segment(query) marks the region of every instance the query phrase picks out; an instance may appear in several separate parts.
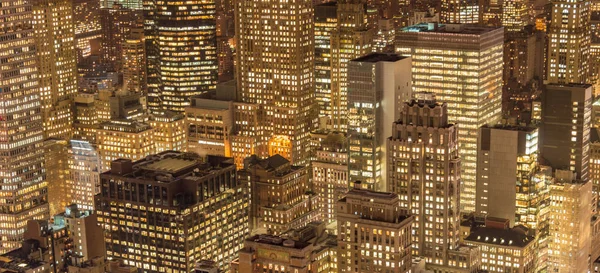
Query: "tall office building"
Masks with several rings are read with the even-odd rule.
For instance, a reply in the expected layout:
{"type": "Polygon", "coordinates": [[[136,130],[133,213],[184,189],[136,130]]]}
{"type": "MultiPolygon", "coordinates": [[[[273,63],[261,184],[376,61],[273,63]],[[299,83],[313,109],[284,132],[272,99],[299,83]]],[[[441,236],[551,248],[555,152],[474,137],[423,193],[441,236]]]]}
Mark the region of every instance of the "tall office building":
{"type": "Polygon", "coordinates": [[[187,136],[184,115],[171,112],[166,112],[165,114],[159,115],[153,115],[150,120],[149,123],[153,130],[155,149],[157,153],[165,151],[187,151],[187,136]]]}
{"type": "Polygon", "coordinates": [[[230,158],[208,156],[204,158],[195,154],[169,151],[154,155],[135,162],[123,159],[113,161],[111,171],[101,174],[101,191],[97,201],[98,221],[107,234],[106,245],[108,258],[123,259],[126,264],[135,266],[148,272],[192,272],[196,262],[201,259],[210,259],[218,262],[221,269],[227,269],[230,263],[235,257],[249,234],[248,223],[248,196],[247,185],[238,180],[233,162],[230,158]]]}
{"type": "Polygon", "coordinates": [[[75,34],[72,1],[68,0],[53,1],[49,0],[32,0],[33,6],[34,19],[32,22],[35,33],[39,86],[41,98],[44,138],[59,138],[67,140],[72,136],[72,129],[73,117],[72,106],[74,95],[77,91],[77,52],[75,46],[75,34]]]}
{"type": "Polygon", "coordinates": [[[546,90],[542,94],[541,153],[545,165],[551,166],[554,169],[569,170],[576,173],[576,177],[584,181],[588,181],[589,177],[590,137],[592,101],[592,86],[587,84],[585,85],[578,84],[560,85],[551,84],[546,86],[546,90]]]}
{"type": "Polygon", "coordinates": [[[251,187],[250,226],[253,233],[265,233],[278,235],[290,229],[302,228],[311,222],[320,220],[318,196],[314,192],[309,182],[309,168],[304,166],[293,166],[291,162],[279,155],[275,155],[265,159],[260,159],[255,156],[249,157],[244,161],[245,165],[244,169],[239,172],[239,179],[251,187]]]}
{"type": "Polygon", "coordinates": [[[50,215],[54,215],[63,211],[66,206],[72,203],[72,182],[69,178],[68,153],[69,148],[66,140],[49,139],[44,142],[44,165],[48,187],[48,191],[49,209],[50,215]]]}
{"type": "Polygon", "coordinates": [[[72,187],[70,195],[72,204],[76,204],[80,209],[87,210],[94,210],[94,196],[100,192],[100,180],[99,176],[101,171],[101,160],[98,151],[88,141],[75,140],[71,140],[70,143],[68,159],[69,175],[68,179],[72,182],[68,183],[72,187]]]}
{"type": "Polygon", "coordinates": [[[550,20],[548,36],[547,73],[546,80],[550,83],[568,84],[571,83],[588,83],[590,44],[591,39],[590,32],[590,1],[586,0],[569,1],[565,0],[551,0],[550,20]]]}
{"type": "Polygon", "coordinates": [[[123,54],[122,61],[123,83],[123,90],[133,93],[137,93],[145,97],[147,92],[146,85],[146,71],[145,67],[146,59],[145,54],[143,29],[139,28],[134,28],[125,36],[122,48],[123,54]]]}
{"type": "Polygon", "coordinates": [[[440,15],[440,19],[442,23],[453,24],[475,24],[480,23],[481,17],[480,11],[481,7],[479,0],[442,0],[441,3],[440,15]]]}
{"type": "Polygon", "coordinates": [[[294,2],[280,0],[274,1],[261,1],[243,0],[237,2],[236,15],[236,28],[237,86],[238,97],[242,102],[262,105],[266,113],[260,118],[264,120],[264,134],[261,140],[262,144],[257,154],[266,155],[282,154],[295,165],[307,165],[310,154],[309,149],[310,133],[315,126],[318,113],[314,90],[314,12],[311,1],[305,0],[294,2]]]}
{"type": "Polygon", "coordinates": [[[388,190],[399,195],[399,206],[415,216],[415,221],[412,229],[413,255],[423,257],[427,263],[444,266],[448,266],[449,251],[457,249],[459,241],[459,213],[460,167],[458,129],[455,125],[448,123],[447,104],[438,102],[430,98],[424,100],[405,102],[400,119],[393,124],[393,132],[387,143],[388,153],[388,169],[387,176],[388,190]]]}
{"type": "Polygon", "coordinates": [[[372,191],[365,189],[357,181],[354,187],[347,193],[346,197],[337,202],[338,213],[337,217],[338,225],[338,249],[337,254],[338,272],[381,272],[386,271],[396,273],[402,273],[411,272],[411,230],[415,216],[408,215],[406,211],[400,207],[400,201],[398,195],[394,193],[372,191]]]}
{"type": "Polygon", "coordinates": [[[124,120],[113,120],[101,124],[97,132],[97,142],[98,152],[101,158],[101,170],[104,171],[110,170],[110,163],[115,160],[122,158],[134,160],[139,160],[144,158],[149,155],[155,154],[156,148],[156,144],[154,138],[154,129],[147,124],[134,121],[124,120]]]}
{"type": "Polygon", "coordinates": [[[480,127],[478,147],[478,160],[476,212],[491,217],[507,219],[510,227],[525,226],[530,230],[528,234],[534,236],[536,243],[536,257],[535,262],[538,271],[547,268],[548,250],[549,186],[552,182],[552,169],[547,166],[539,165],[538,134],[538,129],[533,127],[524,127],[505,125],[480,127]]]}
{"type": "Polygon", "coordinates": [[[528,23],[528,6],[529,2],[522,0],[503,0],[502,3],[502,15],[501,19],[502,25],[507,31],[512,32],[517,32],[522,30],[528,23]]]}
{"type": "Polygon", "coordinates": [[[338,26],[337,19],[337,1],[331,1],[326,3],[314,6],[314,23],[315,27],[314,31],[315,51],[315,90],[316,98],[319,108],[319,119],[329,119],[332,114],[331,79],[332,81],[332,38],[333,32],[337,30],[338,26]]]}
{"type": "Polygon", "coordinates": [[[593,195],[592,202],[592,207],[595,213],[598,207],[600,198],[600,132],[600,128],[596,127],[590,130],[590,161],[589,165],[590,179],[592,183],[592,191],[593,195]]]}
{"type": "Polygon", "coordinates": [[[215,1],[202,1],[198,0],[182,2],[172,1],[152,1],[144,1],[144,22],[147,63],[148,101],[148,109],[153,113],[161,113],[167,110],[182,113],[186,106],[190,106],[190,97],[216,89],[218,73],[215,10],[215,1]]]}
{"type": "Polygon", "coordinates": [[[77,49],[78,59],[78,63],[82,62],[84,58],[88,57],[93,53],[99,53],[100,41],[102,34],[102,28],[100,18],[100,1],[94,0],[73,0],[73,15],[75,27],[75,41],[77,49]]]}
{"type": "Polygon", "coordinates": [[[506,32],[504,47],[504,75],[503,80],[505,84],[516,82],[521,86],[525,86],[535,79],[537,83],[541,83],[545,73],[543,73],[545,65],[544,58],[546,49],[545,42],[545,33],[540,31],[535,31],[531,25],[524,28],[520,31],[506,32]]]}
{"type": "Polygon", "coordinates": [[[590,230],[592,186],[590,181],[584,181],[577,179],[571,171],[557,170],[555,175],[556,181],[550,185],[550,232],[548,272],[587,272],[589,264],[588,260],[590,255],[591,241],[590,230]]]}
{"type": "Polygon", "coordinates": [[[100,10],[100,17],[102,32],[101,46],[102,62],[107,63],[112,70],[117,71],[122,71],[124,59],[124,47],[127,37],[132,30],[143,28],[143,12],[140,10],[135,10],[125,7],[121,4],[113,4],[110,8],[106,7],[100,10]]]}
{"type": "Polygon", "coordinates": [[[4,102],[0,108],[0,151],[1,156],[0,173],[0,253],[4,253],[20,246],[27,221],[34,219],[45,219],[49,217],[48,209],[47,184],[44,179],[43,128],[41,97],[39,86],[39,76],[35,48],[36,44],[34,28],[31,23],[34,19],[33,8],[29,2],[21,1],[2,2],[0,17],[0,48],[0,100],[4,102]]]}
{"type": "Polygon", "coordinates": [[[538,160],[538,129],[532,127],[500,126],[484,126],[480,128],[478,146],[478,159],[476,212],[509,220],[511,226],[522,224],[535,229],[539,220],[537,216],[541,209],[535,205],[543,202],[546,189],[546,181],[533,179],[539,169],[538,160]]]}
{"type": "Polygon", "coordinates": [[[503,48],[504,30],[500,28],[459,25],[420,24],[405,28],[397,34],[396,45],[396,53],[412,57],[413,92],[430,92],[435,94],[437,99],[447,103],[449,122],[459,124],[460,128],[459,132],[461,163],[461,211],[468,212],[475,210],[475,190],[477,163],[477,129],[486,124],[495,124],[501,116],[503,48]]]}
{"type": "Polygon", "coordinates": [[[311,161],[312,171],[312,182],[314,186],[314,190],[320,198],[320,211],[322,219],[325,223],[329,224],[336,221],[336,202],[343,197],[348,190],[348,156],[347,139],[343,133],[329,132],[326,136],[315,149],[315,159],[311,161]]]}
{"type": "Polygon", "coordinates": [[[349,61],[363,56],[372,52],[372,41],[374,36],[373,29],[368,28],[367,23],[367,6],[365,2],[360,0],[342,0],[337,2],[337,29],[332,32],[331,43],[331,94],[330,98],[331,104],[331,111],[330,115],[331,119],[328,123],[329,127],[338,130],[345,131],[347,127],[348,92],[347,88],[348,80],[348,63],[349,61]]]}
{"type": "Polygon", "coordinates": [[[348,165],[350,170],[349,181],[362,181],[362,186],[372,190],[383,191],[386,187],[386,150],[385,139],[393,133],[390,126],[399,116],[398,106],[411,98],[411,59],[394,54],[374,53],[352,60],[348,64],[348,99],[348,136],[349,148],[348,165]]]}

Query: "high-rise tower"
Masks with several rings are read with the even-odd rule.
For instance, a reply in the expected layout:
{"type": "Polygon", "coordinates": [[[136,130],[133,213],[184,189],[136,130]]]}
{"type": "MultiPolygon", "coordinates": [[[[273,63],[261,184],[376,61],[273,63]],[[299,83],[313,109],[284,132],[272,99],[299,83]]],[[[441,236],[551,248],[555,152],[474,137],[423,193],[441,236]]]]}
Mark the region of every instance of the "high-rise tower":
{"type": "Polygon", "coordinates": [[[276,0],[272,1],[260,1],[242,0],[237,3],[236,13],[237,57],[237,86],[238,98],[247,103],[261,104],[264,108],[264,135],[257,153],[264,155],[280,154],[291,160],[294,165],[308,164],[310,133],[317,117],[314,89],[314,15],[312,2],[307,0],[295,1],[276,0]]]}
{"type": "Polygon", "coordinates": [[[3,1],[0,10],[0,76],[0,100],[3,104],[0,108],[0,253],[4,253],[20,246],[28,220],[49,218],[47,196],[47,185],[43,178],[44,174],[43,165],[43,135],[41,109],[41,99],[39,87],[39,77],[35,49],[36,43],[32,24],[33,18],[33,9],[30,3],[23,1],[3,1]]]}
{"type": "Polygon", "coordinates": [[[347,127],[348,89],[347,91],[348,62],[372,52],[373,29],[367,28],[367,8],[366,1],[356,0],[340,0],[337,5],[337,18],[338,28],[332,33],[331,42],[331,95],[330,99],[331,103],[331,120],[329,123],[333,129],[338,130],[345,131],[347,127]]]}
{"type": "Polygon", "coordinates": [[[575,173],[576,178],[586,181],[590,178],[589,171],[590,149],[590,137],[592,102],[592,86],[588,84],[578,84],[562,85],[548,84],[542,95],[542,124],[540,133],[541,141],[540,145],[541,155],[544,160],[544,164],[550,166],[554,169],[568,170],[575,173]]]}
{"type": "Polygon", "coordinates": [[[415,222],[412,229],[413,255],[424,257],[427,263],[445,266],[449,265],[448,260],[448,252],[457,248],[459,240],[459,202],[460,168],[458,127],[448,122],[447,105],[443,103],[437,103],[432,97],[422,100],[405,103],[400,119],[393,124],[393,135],[388,139],[387,146],[388,150],[387,157],[388,170],[387,174],[388,190],[399,195],[399,206],[415,216],[415,222]]]}
{"type": "Polygon", "coordinates": [[[552,0],[551,3],[551,18],[548,31],[547,78],[548,83],[559,83],[563,84],[574,83],[585,83],[589,76],[589,65],[590,43],[591,38],[590,31],[590,1],[586,0],[578,0],[574,1],[566,0],[552,0]]]}
{"type": "Polygon", "coordinates": [[[72,134],[72,128],[73,118],[72,107],[74,95],[77,91],[77,52],[75,46],[75,30],[73,20],[73,8],[72,1],[66,0],[37,0],[32,2],[34,15],[33,26],[35,33],[39,86],[41,98],[44,135],[45,138],[55,138],[68,139],[72,134]]]}
{"type": "Polygon", "coordinates": [[[147,60],[148,100],[148,107],[152,113],[161,113],[167,110],[182,113],[186,107],[190,105],[190,97],[216,89],[218,66],[217,60],[216,37],[215,2],[195,0],[182,2],[178,1],[144,1],[145,8],[144,21],[147,60]]]}
{"type": "Polygon", "coordinates": [[[432,23],[410,26],[397,33],[396,44],[396,52],[403,55],[412,57],[412,66],[413,92],[431,92],[435,94],[437,99],[447,103],[449,122],[458,123],[460,127],[459,134],[460,143],[461,169],[461,210],[467,212],[475,210],[475,191],[477,160],[477,140],[478,128],[486,124],[494,124],[500,119],[501,115],[503,48],[504,32],[503,28],[486,27],[467,25],[438,25],[432,23]]]}

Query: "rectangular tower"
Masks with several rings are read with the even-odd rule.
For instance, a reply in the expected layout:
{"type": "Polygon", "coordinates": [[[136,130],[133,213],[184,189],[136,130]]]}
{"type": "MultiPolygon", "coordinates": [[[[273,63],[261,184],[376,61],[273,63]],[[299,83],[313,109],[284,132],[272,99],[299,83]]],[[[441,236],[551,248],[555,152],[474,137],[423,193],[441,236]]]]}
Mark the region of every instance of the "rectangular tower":
{"type": "Polygon", "coordinates": [[[459,203],[460,167],[458,131],[455,125],[448,123],[447,107],[446,103],[437,103],[434,99],[405,102],[400,119],[393,124],[393,132],[387,143],[388,151],[388,170],[387,175],[388,190],[398,194],[400,207],[407,210],[415,216],[411,237],[413,244],[413,255],[423,257],[428,264],[444,266],[451,266],[448,262],[449,251],[457,249],[459,240],[459,203]]]}
{"type": "Polygon", "coordinates": [[[116,160],[111,163],[111,170],[101,174],[101,190],[97,200],[98,221],[105,231],[107,254],[108,258],[125,260],[126,264],[142,268],[148,272],[192,272],[196,262],[201,259],[210,259],[218,262],[221,269],[227,269],[231,261],[235,258],[245,239],[249,235],[248,224],[248,197],[247,184],[242,183],[237,178],[235,166],[230,158],[218,157],[201,157],[196,154],[168,151],[134,162],[124,159],[116,160]]]}
{"type": "Polygon", "coordinates": [[[144,24],[147,60],[148,106],[149,110],[154,113],[163,113],[166,109],[183,114],[185,107],[190,106],[190,98],[216,89],[218,74],[216,27],[216,3],[211,0],[207,1],[195,0],[182,2],[176,1],[162,1],[150,0],[144,2],[144,24]]]}
{"type": "Polygon", "coordinates": [[[0,99],[3,103],[0,109],[0,224],[0,253],[5,253],[20,246],[28,219],[49,219],[47,188],[47,183],[44,179],[43,121],[41,113],[42,109],[41,102],[42,98],[39,83],[39,74],[36,56],[36,36],[32,23],[34,19],[33,8],[30,2],[22,1],[3,1],[0,10],[0,76],[0,99]]]}
{"type": "Polygon", "coordinates": [[[314,33],[315,37],[315,89],[316,97],[319,107],[319,118],[330,119],[332,114],[331,79],[332,81],[332,46],[331,48],[333,33],[338,29],[337,14],[337,1],[332,1],[315,6],[315,17],[314,21],[315,27],[314,33]]]}
{"type": "Polygon", "coordinates": [[[575,178],[574,173],[567,171],[557,170],[555,177],[557,182],[550,185],[550,226],[549,257],[548,272],[586,272],[589,265],[588,261],[590,253],[591,242],[590,229],[592,190],[592,183],[589,181],[583,181],[575,178]]]}
{"type": "Polygon", "coordinates": [[[399,198],[397,194],[385,192],[378,192],[365,189],[357,182],[352,190],[342,199],[337,202],[338,213],[337,217],[338,225],[338,248],[337,252],[338,272],[383,272],[402,273],[411,272],[411,230],[414,218],[399,206],[399,198]]]}
{"type": "Polygon", "coordinates": [[[296,165],[308,165],[310,132],[316,124],[317,112],[314,90],[314,13],[312,2],[308,0],[292,1],[283,0],[263,1],[242,0],[237,3],[236,14],[237,96],[243,102],[263,105],[266,114],[260,118],[264,121],[263,147],[257,147],[257,153],[262,156],[280,154],[296,165]]]}
{"type": "Polygon", "coordinates": [[[337,29],[333,31],[331,41],[331,96],[330,98],[332,110],[330,116],[329,126],[336,130],[346,131],[347,127],[348,93],[347,87],[348,67],[348,61],[364,56],[372,52],[372,43],[374,35],[373,30],[367,27],[367,6],[366,1],[358,0],[339,0],[337,6],[337,29]]]}
{"type": "Polygon", "coordinates": [[[398,106],[410,99],[412,93],[411,86],[411,58],[402,57],[395,54],[373,53],[362,57],[351,60],[348,64],[348,128],[350,181],[362,181],[362,186],[369,189],[383,191],[385,187],[386,169],[386,152],[385,139],[392,134],[391,125],[399,115],[398,106]]]}
{"type": "Polygon", "coordinates": [[[591,38],[590,31],[590,1],[586,0],[551,0],[550,22],[548,32],[548,42],[547,71],[546,80],[550,83],[558,83],[562,84],[575,83],[588,83],[589,73],[589,59],[591,38]]]}
{"type": "Polygon", "coordinates": [[[73,6],[71,0],[33,0],[34,15],[33,26],[35,30],[36,50],[38,61],[39,80],[42,105],[43,128],[45,138],[60,138],[66,140],[72,136],[73,114],[72,109],[74,95],[77,91],[77,52],[75,46],[75,31],[73,17],[73,6]]]}
{"type": "Polygon", "coordinates": [[[592,104],[592,86],[588,84],[573,84],[565,85],[551,84],[546,86],[546,90],[542,94],[542,113],[541,136],[541,155],[545,164],[550,166],[555,169],[569,170],[575,172],[577,178],[587,182],[589,178],[590,136],[592,104]]]}
{"type": "Polygon", "coordinates": [[[412,57],[413,85],[413,92],[429,92],[434,93],[439,101],[447,103],[449,122],[459,124],[460,153],[462,165],[461,210],[468,212],[475,210],[475,195],[477,139],[477,129],[486,124],[495,124],[501,116],[503,53],[504,30],[500,28],[465,25],[440,25],[432,23],[411,26],[404,28],[396,36],[396,53],[412,57]]]}

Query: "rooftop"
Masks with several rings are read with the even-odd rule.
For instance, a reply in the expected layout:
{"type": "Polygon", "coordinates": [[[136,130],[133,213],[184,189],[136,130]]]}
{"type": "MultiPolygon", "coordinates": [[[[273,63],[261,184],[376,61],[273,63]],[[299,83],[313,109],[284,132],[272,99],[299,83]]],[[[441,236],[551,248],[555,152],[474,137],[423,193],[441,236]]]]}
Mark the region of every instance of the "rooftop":
{"type": "Polygon", "coordinates": [[[284,247],[284,248],[303,249],[311,244],[307,242],[296,241],[288,239],[278,236],[262,234],[260,235],[256,235],[248,238],[246,241],[252,241],[257,243],[270,245],[284,247]]]}
{"type": "Polygon", "coordinates": [[[511,124],[498,124],[496,125],[491,125],[493,126],[485,125],[481,127],[484,128],[489,128],[505,130],[511,131],[515,131],[532,132],[536,131],[537,129],[536,127],[528,126],[523,126],[511,124]]]}
{"type": "Polygon", "coordinates": [[[394,62],[408,58],[409,57],[400,56],[396,54],[376,53],[373,53],[351,60],[353,62],[368,62],[372,63],[383,62],[394,62]]]}
{"type": "Polygon", "coordinates": [[[524,247],[534,242],[534,237],[527,235],[518,230],[512,229],[504,229],[485,227],[474,229],[471,233],[465,240],[473,242],[489,244],[499,245],[511,247],[524,247]]]}
{"type": "Polygon", "coordinates": [[[128,178],[141,179],[166,183],[184,179],[194,180],[207,175],[215,171],[221,170],[228,167],[234,166],[233,161],[226,157],[212,156],[203,157],[194,153],[187,153],[175,151],[166,151],[161,153],[149,156],[141,160],[133,162],[127,159],[118,159],[113,161],[111,165],[111,169],[102,175],[117,175],[128,178]]]}
{"type": "Polygon", "coordinates": [[[175,173],[180,171],[186,168],[188,168],[198,163],[193,160],[182,159],[176,158],[168,158],[146,165],[145,169],[159,171],[163,171],[171,173],[175,173]]]}
{"type": "Polygon", "coordinates": [[[492,27],[475,25],[457,24],[449,24],[427,23],[422,23],[410,26],[402,28],[402,32],[414,32],[437,33],[451,33],[471,35],[481,35],[493,31],[500,29],[502,28],[497,27],[492,27]]]}

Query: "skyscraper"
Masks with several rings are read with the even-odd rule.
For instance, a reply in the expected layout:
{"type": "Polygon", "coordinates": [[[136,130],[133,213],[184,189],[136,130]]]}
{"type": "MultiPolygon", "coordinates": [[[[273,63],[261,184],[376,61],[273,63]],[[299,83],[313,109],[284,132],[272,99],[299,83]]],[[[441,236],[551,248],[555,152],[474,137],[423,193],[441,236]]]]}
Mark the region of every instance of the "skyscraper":
{"type": "Polygon", "coordinates": [[[550,166],[554,169],[569,170],[576,173],[577,178],[587,182],[589,178],[590,142],[591,114],[592,106],[592,86],[588,84],[577,84],[561,85],[552,84],[546,85],[546,89],[542,94],[542,116],[540,149],[544,164],[550,166]]]}
{"type": "Polygon", "coordinates": [[[273,234],[279,235],[290,229],[302,228],[311,222],[320,220],[318,196],[314,193],[309,181],[309,168],[304,166],[294,166],[286,159],[277,154],[268,158],[262,159],[253,156],[245,160],[245,168],[239,172],[239,178],[242,182],[250,186],[251,201],[250,214],[250,227],[253,232],[273,234]]]}
{"type": "Polygon", "coordinates": [[[362,181],[362,186],[372,190],[383,191],[386,187],[386,150],[385,139],[393,133],[390,126],[399,115],[398,107],[405,101],[409,100],[412,94],[411,85],[411,58],[402,57],[395,54],[374,53],[352,60],[348,64],[347,91],[348,113],[348,132],[349,152],[348,161],[350,181],[362,181]]]}
{"type": "Polygon", "coordinates": [[[123,159],[113,161],[111,171],[101,174],[101,191],[97,201],[98,221],[106,233],[107,258],[122,259],[129,265],[133,265],[148,272],[192,272],[196,262],[201,259],[211,259],[217,261],[222,269],[226,269],[235,257],[249,233],[248,224],[248,196],[247,185],[238,180],[233,162],[230,158],[208,156],[203,158],[196,154],[169,151],[154,155],[135,162],[123,159]]]}
{"type": "Polygon", "coordinates": [[[331,82],[332,78],[332,42],[333,32],[338,29],[337,16],[337,1],[332,1],[314,6],[315,14],[314,22],[315,26],[314,34],[315,32],[315,88],[316,98],[319,108],[319,118],[330,119],[332,112],[331,82]]]}
{"type": "Polygon", "coordinates": [[[507,31],[516,32],[520,31],[527,25],[528,21],[528,2],[523,0],[503,0],[502,3],[502,15],[501,22],[502,20],[502,25],[507,31]]]}
{"type": "Polygon", "coordinates": [[[475,198],[477,139],[478,128],[486,124],[495,124],[501,116],[503,48],[504,32],[503,28],[486,27],[463,25],[438,25],[434,23],[409,26],[397,33],[396,46],[396,53],[412,57],[412,64],[413,92],[430,92],[435,94],[438,100],[447,103],[449,123],[459,123],[459,130],[461,165],[461,210],[465,212],[475,211],[475,198]]]}
{"type": "Polygon", "coordinates": [[[481,7],[478,0],[441,0],[441,12],[440,19],[442,23],[453,24],[475,24],[479,23],[481,19],[480,10],[481,7]]]}
{"type": "Polygon", "coordinates": [[[586,0],[578,0],[574,1],[562,0],[551,0],[551,5],[550,22],[548,32],[547,76],[546,78],[549,83],[558,83],[562,84],[575,83],[587,83],[589,75],[589,65],[590,43],[591,39],[590,32],[590,1],[586,0]]]}
{"type": "Polygon", "coordinates": [[[532,201],[536,202],[544,200],[543,196],[547,193],[546,181],[538,181],[534,179],[535,173],[539,170],[538,159],[538,128],[528,127],[506,126],[484,126],[480,128],[478,147],[478,160],[476,212],[509,220],[511,226],[519,224],[527,225],[531,228],[536,228],[538,214],[540,209],[536,207],[530,207],[532,201]]]}
{"type": "Polygon", "coordinates": [[[347,88],[348,66],[349,61],[363,56],[372,52],[372,42],[374,35],[374,30],[367,27],[367,6],[365,1],[359,0],[340,0],[337,5],[337,29],[333,31],[331,41],[331,95],[330,99],[331,103],[331,121],[328,122],[329,126],[336,130],[345,131],[347,128],[348,92],[347,88]]]}
{"type": "Polygon", "coordinates": [[[215,1],[202,1],[198,0],[182,2],[172,1],[152,1],[144,1],[144,24],[146,44],[148,92],[148,109],[154,113],[161,113],[167,110],[182,113],[186,106],[190,106],[190,97],[216,89],[218,73],[216,38],[215,1]]]}
{"type": "Polygon", "coordinates": [[[427,263],[444,266],[449,266],[448,259],[448,252],[457,248],[459,241],[459,203],[460,167],[458,130],[455,125],[448,123],[447,105],[443,103],[437,103],[432,97],[417,101],[405,102],[400,119],[393,124],[393,132],[387,143],[388,150],[387,157],[388,170],[387,175],[388,190],[399,195],[399,206],[415,216],[415,221],[412,229],[413,255],[423,257],[427,263]]]}
{"type": "Polygon", "coordinates": [[[591,243],[590,229],[592,186],[590,181],[583,181],[575,178],[571,171],[557,170],[555,175],[556,179],[555,183],[550,185],[550,231],[548,272],[586,272],[588,268],[591,243]]]}
{"type": "Polygon", "coordinates": [[[94,196],[100,192],[100,180],[99,176],[101,171],[101,160],[99,155],[95,148],[87,141],[75,140],[71,140],[68,152],[69,177],[71,189],[71,202],[77,205],[79,209],[94,210],[94,196]]]}
{"type": "Polygon", "coordinates": [[[138,28],[133,28],[126,36],[122,46],[123,56],[122,61],[123,83],[123,89],[132,93],[142,94],[145,98],[147,92],[146,85],[146,71],[145,66],[146,60],[145,55],[143,30],[138,28]]]}
{"type": "Polygon", "coordinates": [[[415,218],[399,207],[399,198],[397,194],[385,192],[378,192],[365,189],[357,182],[353,188],[347,193],[346,197],[337,202],[338,213],[337,217],[338,225],[338,249],[337,254],[338,272],[381,272],[386,271],[396,273],[409,273],[412,266],[411,259],[411,229],[415,218]]]}
{"type": "Polygon", "coordinates": [[[319,196],[322,221],[328,224],[336,221],[336,202],[347,192],[349,187],[348,182],[348,167],[347,163],[348,157],[347,139],[343,133],[329,132],[315,150],[315,159],[311,162],[312,170],[312,182],[314,186],[314,190],[319,196]]]}
{"type": "Polygon", "coordinates": [[[266,114],[260,118],[264,121],[264,135],[261,141],[263,147],[258,147],[257,154],[262,155],[282,154],[296,165],[308,165],[310,131],[314,128],[317,116],[317,109],[314,92],[314,12],[311,1],[307,0],[292,2],[283,0],[263,1],[242,0],[237,3],[236,13],[237,57],[237,85],[238,99],[244,102],[262,105],[266,114]]]}
{"type": "Polygon", "coordinates": [[[107,63],[111,69],[118,71],[122,71],[124,59],[124,46],[131,31],[135,29],[143,29],[143,12],[140,10],[133,10],[116,3],[109,8],[107,7],[101,9],[100,14],[100,19],[102,28],[101,51],[102,62],[107,63]]]}
{"type": "Polygon", "coordinates": [[[71,137],[72,133],[73,114],[72,107],[74,95],[77,91],[77,52],[75,46],[75,33],[73,17],[73,8],[72,1],[66,0],[38,0],[32,1],[33,5],[34,20],[32,22],[35,33],[39,85],[42,104],[44,138],[56,138],[67,139],[71,137]]]}
{"type": "Polygon", "coordinates": [[[539,164],[538,135],[538,129],[534,127],[528,127],[505,125],[480,127],[478,146],[478,159],[476,213],[490,217],[506,219],[511,227],[524,226],[530,230],[529,235],[535,236],[537,257],[535,261],[538,270],[547,268],[548,244],[549,190],[548,185],[552,183],[552,169],[539,164]]]}
{"type": "Polygon", "coordinates": [[[39,76],[35,49],[36,43],[33,25],[33,9],[31,3],[23,1],[2,2],[0,17],[0,51],[0,99],[3,103],[0,112],[0,170],[0,253],[4,253],[20,246],[28,219],[47,219],[49,215],[48,211],[47,184],[44,180],[43,157],[43,127],[41,97],[39,86],[39,76]]]}

